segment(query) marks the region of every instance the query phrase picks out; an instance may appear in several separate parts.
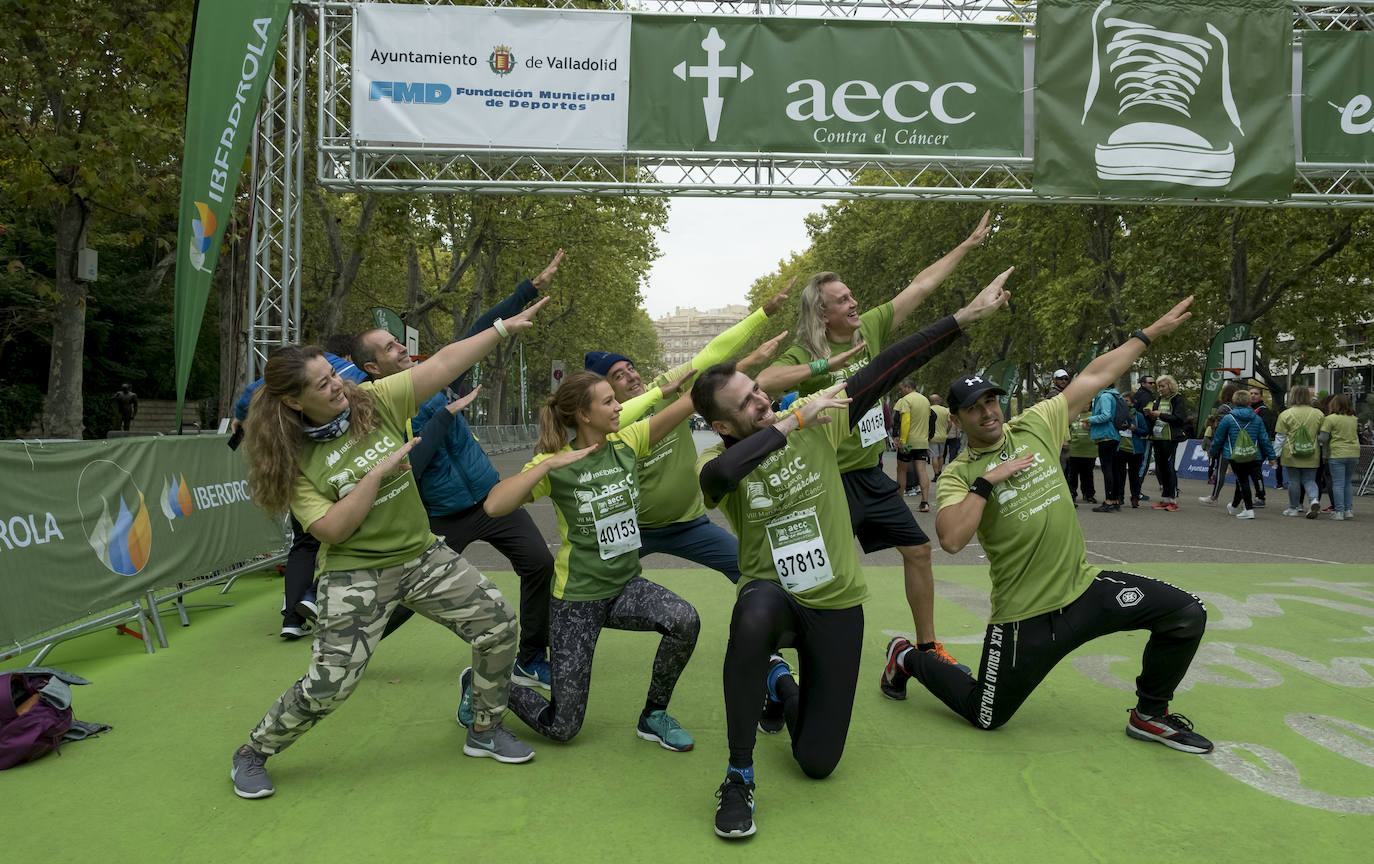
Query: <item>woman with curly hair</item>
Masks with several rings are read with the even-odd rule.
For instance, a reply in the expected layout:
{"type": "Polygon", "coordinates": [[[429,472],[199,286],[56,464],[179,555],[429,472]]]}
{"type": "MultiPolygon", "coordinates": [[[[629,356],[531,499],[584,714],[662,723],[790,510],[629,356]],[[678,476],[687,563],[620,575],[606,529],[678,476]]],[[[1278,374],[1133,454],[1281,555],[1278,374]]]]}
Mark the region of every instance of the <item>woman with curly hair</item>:
{"type": "Polygon", "coordinates": [[[253,397],[245,430],[250,482],[255,503],[273,515],[289,511],[304,528],[320,540],[317,630],[309,670],[277,700],[233,757],[231,774],[236,794],[247,799],[271,796],[275,790],[265,770],[265,759],[282,751],[347,699],[358,684],[392,610],[400,602],[448,628],[473,645],[475,675],[472,722],[462,752],[503,762],[528,762],[534,752],[499,724],[507,703],[517,638],[516,618],[504,597],[473,567],[432,534],[406,456],[420,439],[407,439],[406,424],[418,405],[483,357],[505,336],[529,328],[541,302],[477,335],[445,346],[424,363],[385,378],[355,386],[342,381],[318,346],[282,348],[268,359],[263,385],[253,397]]]}

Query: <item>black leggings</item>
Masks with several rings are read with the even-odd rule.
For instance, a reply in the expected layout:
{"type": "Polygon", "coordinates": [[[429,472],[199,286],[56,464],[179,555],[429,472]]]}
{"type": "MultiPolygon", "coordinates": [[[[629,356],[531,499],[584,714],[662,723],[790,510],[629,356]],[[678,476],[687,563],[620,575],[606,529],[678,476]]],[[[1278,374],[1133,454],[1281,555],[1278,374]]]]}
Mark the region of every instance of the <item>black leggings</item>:
{"type": "Polygon", "coordinates": [[[785,677],[778,688],[792,744],[793,755],[803,772],[815,779],[825,778],[835,769],[843,753],[857,686],[864,625],[862,605],[838,610],[820,610],[802,606],[776,582],[755,579],[740,589],[733,611],[723,674],[730,765],[742,768],[752,765],[769,655],[781,647],[795,647],[799,655],[800,686],[785,677]]]}
{"type": "Polygon", "coordinates": [[[1078,497],[1080,493],[1083,499],[1095,498],[1096,493],[1093,473],[1095,458],[1090,456],[1082,457],[1069,455],[1066,476],[1070,491],[1072,496],[1078,497]]]}
{"type": "Polygon", "coordinates": [[[320,544],[319,540],[304,530],[294,516],[289,517],[294,536],[284,568],[284,587],[283,626],[301,626],[306,622],[296,610],[298,603],[304,599],[314,583],[316,559],[320,544]]]}
{"type": "Polygon", "coordinates": [[[1154,441],[1153,445],[1155,453],[1156,473],[1162,488],[1162,498],[1173,499],[1177,497],[1177,481],[1178,477],[1174,462],[1178,445],[1178,441],[1154,441]]]}
{"type": "Polygon", "coordinates": [[[1248,510],[1252,509],[1252,500],[1251,483],[1257,479],[1262,484],[1261,462],[1253,460],[1245,462],[1232,462],[1231,465],[1235,478],[1232,506],[1243,503],[1244,509],[1248,510]]]}
{"type": "Polygon", "coordinates": [[[1168,583],[1120,571],[1101,571],[1085,592],[1066,608],[1019,621],[987,626],[978,679],[923,652],[914,650],[907,652],[903,667],[949,707],[978,728],[991,730],[1005,724],[1056,664],[1075,649],[1093,639],[1118,631],[1148,629],[1151,633],[1144,649],[1141,674],[1136,679],[1137,710],[1150,715],[1164,714],[1197,649],[1205,629],[1206,611],[1201,599],[1168,583]]]}
{"type": "Polygon", "coordinates": [[[1141,496],[1143,476],[1142,472],[1145,456],[1143,444],[1140,439],[1135,439],[1133,443],[1134,451],[1127,453],[1120,453],[1119,457],[1123,466],[1123,472],[1128,483],[1132,502],[1138,502],[1141,496]]]}
{"type": "Polygon", "coordinates": [[[510,708],[519,718],[539,734],[566,743],[580,731],[588,703],[594,651],[602,628],[632,631],[657,631],[662,636],[653,665],[645,711],[666,709],[680,675],[693,653],[700,627],[699,615],[691,604],[667,589],[636,575],[615,597],[589,601],[550,600],[552,699],[547,699],[531,688],[511,687],[510,708]]]}
{"type": "Polygon", "coordinates": [[[1099,459],[1104,481],[1104,502],[1120,503],[1123,499],[1126,479],[1125,462],[1119,448],[1119,442],[1114,439],[1102,439],[1097,442],[1099,459]]]}

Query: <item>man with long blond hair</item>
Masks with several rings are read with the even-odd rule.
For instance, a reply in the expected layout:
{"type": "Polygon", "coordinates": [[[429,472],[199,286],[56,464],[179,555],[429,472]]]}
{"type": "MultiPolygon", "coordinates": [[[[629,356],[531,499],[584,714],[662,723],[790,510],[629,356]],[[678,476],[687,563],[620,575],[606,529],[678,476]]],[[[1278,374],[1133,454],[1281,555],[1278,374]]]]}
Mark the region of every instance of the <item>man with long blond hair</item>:
{"type": "MultiPolygon", "coordinates": [[[[796,342],[757,377],[760,388],[775,396],[796,388],[803,397],[847,379],[872,360],[916,307],[941,284],[968,252],[980,245],[990,232],[990,212],[985,212],[976,229],[956,248],[920,272],[909,285],[889,301],[860,315],[857,301],[836,272],[825,271],[812,276],[803,291],[798,321],[793,330],[796,342]],[[830,356],[861,345],[863,349],[842,368],[832,371],[827,368],[830,356]]],[[[934,619],[934,584],[929,537],[921,530],[896,484],[880,467],[886,440],[881,405],[877,404],[858,422],[838,454],[842,482],[849,505],[852,529],[866,553],[896,546],[902,558],[906,596],[911,609],[918,647],[951,664],[957,664],[936,638],[934,619]]]]}

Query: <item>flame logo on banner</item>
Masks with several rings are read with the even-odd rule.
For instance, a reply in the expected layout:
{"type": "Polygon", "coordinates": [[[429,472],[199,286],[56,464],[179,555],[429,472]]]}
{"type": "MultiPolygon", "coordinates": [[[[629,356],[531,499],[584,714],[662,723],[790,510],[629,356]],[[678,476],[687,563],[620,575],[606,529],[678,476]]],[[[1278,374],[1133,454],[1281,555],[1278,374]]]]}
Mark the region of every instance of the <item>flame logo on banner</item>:
{"type": "Polygon", "coordinates": [[[188,254],[191,262],[197,270],[203,269],[205,257],[210,248],[212,240],[217,228],[217,221],[210,207],[202,202],[196,201],[195,205],[200,218],[193,218],[191,224],[193,235],[193,241],[188,248],[188,254]]]}
{"type": "Polygon", "coordinates": [[[144,496],[127,470],[111,460],[92,460],[82,471],[77,484],[77,503],[89,544],[102,564],[113,572],[122,575],[133,575],[141,571],[149,561],[151,550],[151,522],[144,496]],[[99,515],[88,525],[87,506],[99,501],[99,515]]]}
{"type": "Polygon", "coordinates": [[[185,480],[184,474],[174,478],[165,479],[161,497],[161,505],[164,516],[168,519],[169,527],[174,529],[172,524],[173,520],[189,515],[194,509],[190,488],[185,480]]]}

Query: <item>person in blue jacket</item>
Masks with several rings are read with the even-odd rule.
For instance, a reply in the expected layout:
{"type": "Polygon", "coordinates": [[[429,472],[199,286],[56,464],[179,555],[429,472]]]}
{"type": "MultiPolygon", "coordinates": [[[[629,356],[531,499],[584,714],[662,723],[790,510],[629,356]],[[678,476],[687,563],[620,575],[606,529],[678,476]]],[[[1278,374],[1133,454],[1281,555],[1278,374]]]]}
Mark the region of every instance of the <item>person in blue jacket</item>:
{"type": "MultiPolygon", "coordinates": [[[[550,583],[555,565],[546,542],[523,508],[501,517],[488,517],[482,505],[490,491],[501,479],[461,414],[450,405],[450,398],[443,390],[419,406],[409,432],[422,438],[418,461],[412,451],[412,470],[418,479],[418,488],[429,517],[430,529],[459,554],[473,541],[484,540],[509,559],[521,582],[519,647],[512,680],[527,686],[550,686],[550,667],[547,659],[550,583]]],[[[366,331],[358,338],[353,357],[360,368],[371,378],[384,378],[414,365],[409,353],[387,330],[366,331]]],[[[522,281],[513,294],[483,314],[470,329],[468,336],[495,326],[500,331],[499,320],[519,314],[552,281],[564,254],[559,249],[550,264],[536,277],[522,281]]],[[[383,634],[384,639],[414,614],[407,606],[397,606],[383,634]]],[[[459,391],[462,377],[451,383],[449,390],[459,391]]]]}
{"type": "Polygon", "coordinates": [[[1210,450],[1212,457],[1221,456],[1230,466],[1235,476],[1233,500],[1227,507],[1229,513],[1239,519],[1254,519],[1251,491],[1251,482],[1262,482],[1262,462],[1276,459],[1264,422],[1251,406],[1251,395],[1248,389],[1237,389],[1233,396],[1231,411],[1220,419],[1210,450]],[[1242,429],[1250,440],[1248,445],[1239,446],[1242,429]]]}
{"type": "MultiPolygon", "coordinates": [[[[319,540],[304,530],[294,517],[289,515],[293,534],[284,569],[284,600],[281,612],[283,620],[280,636],[292,642],[309,633],[318,611],[314,592],[316,556],[319,548],[319,540]]],[[[326,351],[325,358],[344,380],[356,384],[366,381],[367,376],[353,364],[351,357],[355,340],[351,334],[340,333],[330,336],[325,343],[326,351]]],[[[254,393],[263,383],[263,379],[258,379],[245,387],[235,404],[229,430],[231,434],[236,434],[247,417],[249,404],[254,393]]]]}
{"type": "Polygon", "coordinates": [[[1122,435],[1115,427],[1114,419],[1119,391],[1113,386],[1108,386],[1097,393],[1093,400],[1090,416],[1083,421],[1084,426],[1089,429],[1091,439],[1097,446],[1104,483],[1104,501],[1097,507],[1092,508],[1093,512],[1111,513],[1119,511],[1123,501],[1126,481],[1126,462],[1119,449],[1122,435]]]}

